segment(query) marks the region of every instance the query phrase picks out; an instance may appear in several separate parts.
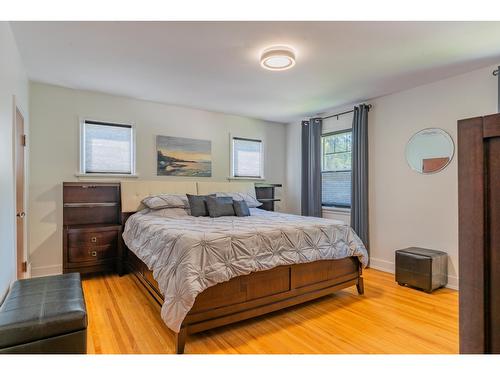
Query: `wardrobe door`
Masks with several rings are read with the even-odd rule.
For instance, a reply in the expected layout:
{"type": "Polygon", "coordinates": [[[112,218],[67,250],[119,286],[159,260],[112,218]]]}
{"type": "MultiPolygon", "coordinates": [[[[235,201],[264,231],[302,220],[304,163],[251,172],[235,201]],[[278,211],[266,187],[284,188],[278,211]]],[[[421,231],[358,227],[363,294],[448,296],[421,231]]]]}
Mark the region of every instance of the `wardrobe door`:
{"type": "Polygon", "coordinates": [[[500,353],[500,114],[458,121],[458,176],[459,198],[459,253],[460,353],[500,353]]]}
{"type": "MultiPolygon", "coordinates": [[[[487,325],[487,331],[490,353],[500,353],[500,136],[496,137],[486,138],[487,172],[487,187],[486,191],[487,197],[487,260],[488,258],[487,270],[489,282],[486,301],[489,314],[487,325]]],[[[484,125],[489,125],[486,121],[484,125]]]]}

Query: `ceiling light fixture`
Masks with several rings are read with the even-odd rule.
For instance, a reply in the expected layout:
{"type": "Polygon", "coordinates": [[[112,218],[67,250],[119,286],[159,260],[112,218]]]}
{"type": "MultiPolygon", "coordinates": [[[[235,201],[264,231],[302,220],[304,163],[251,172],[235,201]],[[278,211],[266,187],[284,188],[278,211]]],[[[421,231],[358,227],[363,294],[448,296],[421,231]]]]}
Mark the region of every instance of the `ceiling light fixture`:
{"type": "Polygon", "coordinates": [[[266,49],[261,53],[260,63],[262,67],[269,70],[276,71],[286,70],[292,68],[295,64],[295,52],[292,48],[284,46],[274,46],[266,49]]]}

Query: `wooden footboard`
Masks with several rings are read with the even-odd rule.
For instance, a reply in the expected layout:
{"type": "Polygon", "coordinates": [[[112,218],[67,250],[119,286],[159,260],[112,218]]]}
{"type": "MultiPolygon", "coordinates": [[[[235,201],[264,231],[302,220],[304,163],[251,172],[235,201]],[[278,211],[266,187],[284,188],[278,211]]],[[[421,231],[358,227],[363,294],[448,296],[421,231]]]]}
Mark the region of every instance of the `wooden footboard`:
{"type": "MultiPolygon", "coordinates": [[[[215,285],[207,289],[198,295],[192,308],[182,323],[181,330],[177,335],[177,353],[183,353],[187,335],[251,318],[318,298],[347,287],[356,285],[359,294],[364,294],[361,264],[356,256],[337,260],[323,260],[310,263],[281,266],[265,271],[255,272],[248,275],[236,277],[226,282],[215,285]]],[[[127,249],[126,260],[127,268],[136,275],[141,282],[159,303],[163,304],[163,298],[153,277],[151,272],[143,262],[127,249]]]]}

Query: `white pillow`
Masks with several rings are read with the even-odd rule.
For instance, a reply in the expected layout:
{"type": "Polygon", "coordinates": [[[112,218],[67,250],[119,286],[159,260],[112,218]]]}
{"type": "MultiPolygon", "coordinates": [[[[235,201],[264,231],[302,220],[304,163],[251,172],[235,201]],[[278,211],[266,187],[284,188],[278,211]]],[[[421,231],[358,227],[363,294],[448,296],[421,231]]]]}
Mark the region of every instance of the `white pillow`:
{"type": "Polygon", "coordinates": [[[151,209],[178,208],[188,208],[189,206],[188,200],[186,195],[161,194],[158,195],[150,196],[143,199],[142,202],[145,206],[151,209]]]}
{"type": "Polygon", "coordinates": [[[249,208],[256,208],[262,205],[262,203],[258,201],[255,197],[248,193],[238,192],[217,192],[216,195],[218,197],[231,197],[233,200],[238,201],[244,200],[249,208]]]}
{"type": "Polygon", "coordinates": [[[167,208],[163,209],[159,209],[151,210],[149,214],[150,215],[151,215],[170,218],[180,218],[189,217],[189,211],[188,209],[180,208],[167,208]]]}

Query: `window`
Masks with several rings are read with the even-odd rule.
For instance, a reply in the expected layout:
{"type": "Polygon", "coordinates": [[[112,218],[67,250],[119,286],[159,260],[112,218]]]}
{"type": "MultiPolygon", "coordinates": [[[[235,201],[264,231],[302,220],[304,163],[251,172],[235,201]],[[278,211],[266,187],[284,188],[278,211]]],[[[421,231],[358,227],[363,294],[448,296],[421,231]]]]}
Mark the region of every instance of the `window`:
{"type": "Polygon", "coordinates": [[[131,175],[135,174],[134,136],[132,125],[110,123],[87,120],[83,120],[81,124],[80,168],[80,174],[120,174],[131,175]]]}
{"type": "Polygon", "coordinates": [[[352,132],[343,130],[339,132],[324,134],[321,141],[322,153],[322,206],[351,207],[351,184],[352,132]]]}
{"type": "Polygon", "coordinates": [[[263,178],[263,145],[261,140],[232,137],[231,140],[231,177],[238,178],[263,178]]]}

